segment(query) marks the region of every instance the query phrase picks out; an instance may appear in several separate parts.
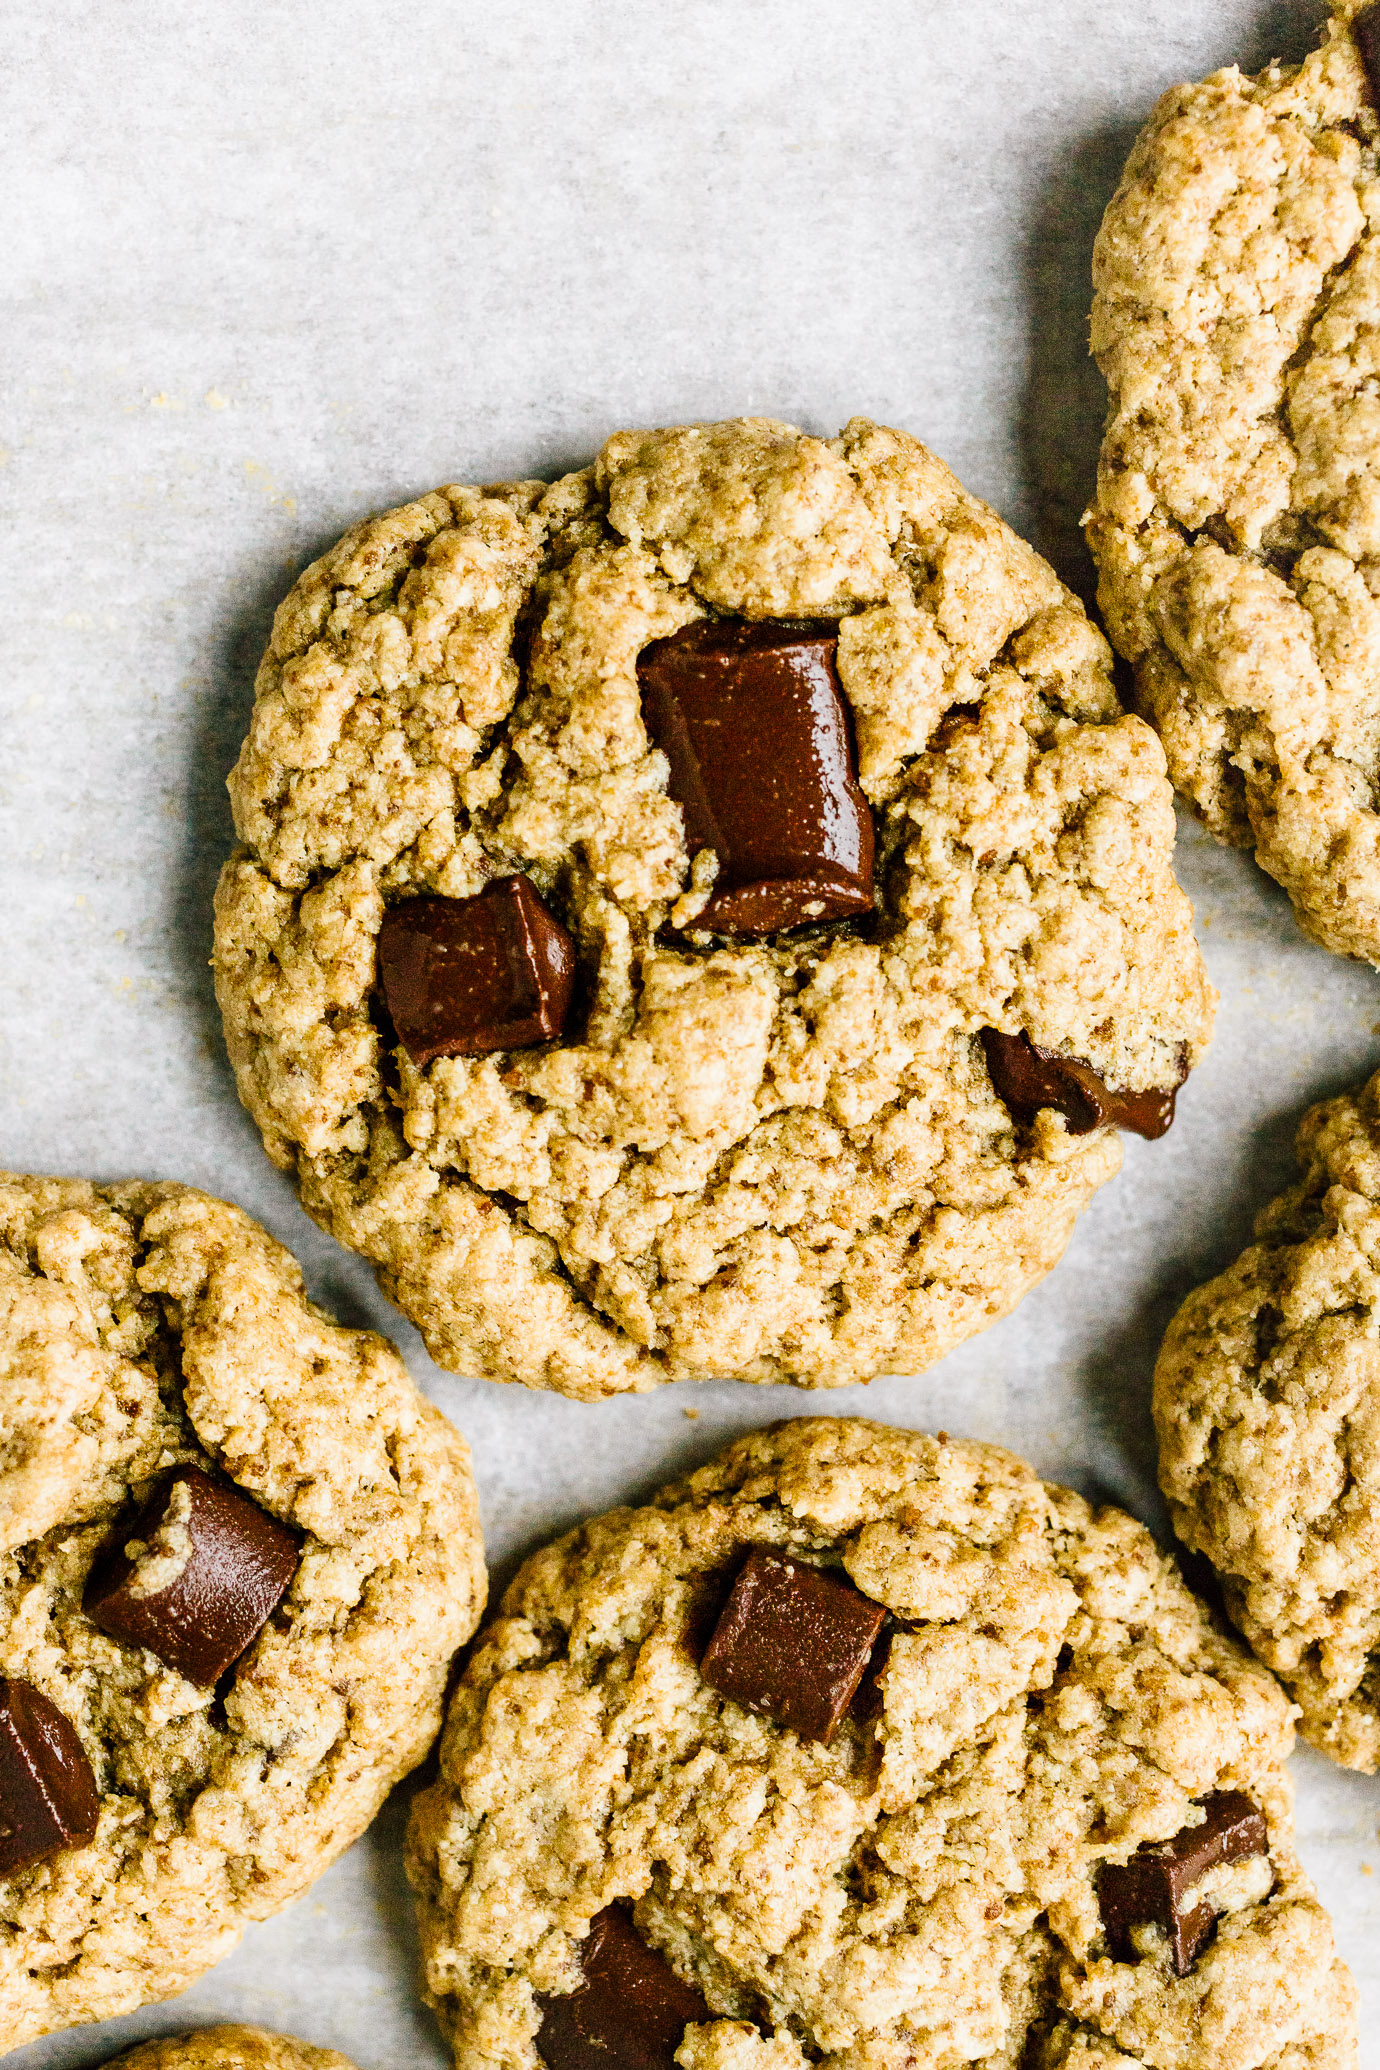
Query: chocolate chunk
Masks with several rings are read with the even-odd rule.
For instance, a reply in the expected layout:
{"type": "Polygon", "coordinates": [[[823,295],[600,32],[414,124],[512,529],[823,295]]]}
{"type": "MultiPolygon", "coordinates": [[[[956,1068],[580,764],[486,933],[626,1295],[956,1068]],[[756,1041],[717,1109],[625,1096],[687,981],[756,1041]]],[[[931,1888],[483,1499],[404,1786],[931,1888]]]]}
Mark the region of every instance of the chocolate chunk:
{"type": "Polygon", "coordinates": [[[1213,1867],[1268,1851],[1267,1822],[1253,1801],[1241,1791],[1216,1791],[1203,1800],[1204,1821],[1164,1842],[1144,1844],[1125,1865],[1104,1864],[1098,1879],[1099,1904],[1111,1952],[1117,1961],[1137,1960],[1131,1930],[1157,1922],[1167,1934],[1175,1974],[1185,1976],[1215,1927],[1216,1915],[1208,1902],[1185,1908],[1186,1895],[1213,1867]]]}
{"type": "Polygon", "coordinates": [[[856,778],[849,714],[835,671],[836,627],[799,624],[701,621],[645,648],[637,661],[643,713],[650,737],[669,762],[669,793],[682,807],[689,853],[712,847],[720,866],[709,901],[692,925],[709,932],[747,936],[864,913],[873,908],[874,831],[869,807],[856,778]]]}
{"type": "Polygon", "coordinates": [[[1186,1065],[1181,1066],[1179,1079],[1173,1088],[1138,1091],[1110,1089],[1088,1064],[1033,1044],[1025,1032],[1012,1036],[987,1027],[980,1032],[992,1086],[1016,1119],[1029,1122],[1040,1108],[1051,1107],[1064,1114],[1070,1134],[1081,1135],[1105,1124],[1126,1128],[1151,1140],[1164,1136],[1173,1122],[1177,1089],[1187,1075],[1186,1065]]]}
{"type": "Polygon", "coordinates": [[[584,1983],[571,1994],[539,1998],[544,2018],[536,2040],[538,2051],[549,2070],[671,2070],[687,2025],[706,2022],[712,2017],[701,1994],[678,1977],[660,1955],[643,1943],[622,1906],[611,1906],[594,1917],[581,1950],[584,1983]]]}
{"type": "Polygon", "coordinates": [[[1361,12],[1350,24],[1351,33],[1357,47],[1368,84],[1370,98],[1373,104],[1380,105],[1380,5],[1372,5],[1361,12]]]}
{"type": "Polygon", "coordinates": [[[807,1739],[829,1743],[855,1694],[886,1613],[842,1577],[787,1554],[759,1547],[752,1551],[737,1578],[701,1663],[701,1673],[716,1689],[748,1709],[765,1712],[807,1739]]]}
{"type": "Polygon", "coordinates": [[[525,876],[516,874],[496,879],[472,898],[417,897],[386,911],[378,942],[379,971],[388,1013],[404,1047],[418,1067],[446,1055],[472,1055],[534,1046],[560,1037],[568,1014],[576,969],[573,941],[525,876]]]}
{"type": "Polygon", "coordinates": [[[299,1549],[294,1535],[237,1489],[192,1467],[176,1469],[141,1508],[124,1538],[101,1553],[88,1579],[82,1606],[99,1628],[122,1643],[147,1649],[185,1678],[202,1686],[212,1686],[252,1643],[286,1592],[298,1567],[299,1549]]]}
{"type": "Polygon", "coordinates": [[[93,1771],[73,1724],[47,1696],[27,1681],[0,1677],[0,1877],[11,1875],[62,1850],[85,1845],[97,1832],[99,1799],[93,1771]]]}

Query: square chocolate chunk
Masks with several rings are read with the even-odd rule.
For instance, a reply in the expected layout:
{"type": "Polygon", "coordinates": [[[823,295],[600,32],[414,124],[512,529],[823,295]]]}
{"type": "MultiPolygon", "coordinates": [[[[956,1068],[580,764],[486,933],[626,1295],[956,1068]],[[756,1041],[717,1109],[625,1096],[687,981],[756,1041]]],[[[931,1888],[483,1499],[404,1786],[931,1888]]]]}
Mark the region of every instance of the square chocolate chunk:
{"type": "Polygon", "coordinates": [[[593,1918],[581,1952],[584,1982],[573,1994],[542,1996],[543,2022],[537,2037],[537,2050],[550,2070],[671,2070],[687,2024],[703,2023],[712,2017],[700,1992],[682,1982],[661,1956],[643,1942],[622,1906],[610,1906],[593,1918]]]}
{"type": "Polygon", "coordinates": [[[101,1553],[88,1578],[82,1606],[98,1628],[127,1645],[146,1648],[187,1680],[207,1688],[219,1680],[252,1643],[288,1589],[298,1566],[299,1550],[295,1535],[233,1486],[186,1466],[165,1479],[121,1540],[101,1553]]]}
{"type": "Polygon", "coordinates": [[[858,1688],[886,1613],[844,1578],[783,1552],[757,1547],[750,1554],[734,1584],[701,1663],[701,1672],[711,1685],[749,1710],[766,1713],[807,1739],[830,1742],[858,1688]]]}
{"type": "Polygon", "coordinates": [[[94,1837],[99,1819],[99,1800],[94,1774],[76,1730],[66,1716],[44,1693],[26,1681],[0,1677],[0,1876],[9,1876],[62,1850],[83,1845],[94,1837]]]}
{"type": "Polygon", "coordinates": [[[874,831],[868,803],[857,781],[849,715],[835,669],[837,635],[835,626],[705,620],[646,647],[637,661],[643,714],[650,738],[669,760],[669,793],[682,807],[689,853],[712,847],[720,868],[708,903],[692,924],[703,931],[749,936],[868,912],[873,906],[874,831]]]}
{"type": "Polygon", "coordinates": [[[1165,1930],[1176,1975],[1185,1976],[1215,1928],[1216,1915],[1209,1903],[1187,1904],[1188,1894],[1212,1868],[1251,1855],[1268,1851],[1267,1823],[1255,1803],[1241,1791],[1218,1791],[1203,1799],[1204,1821],[1164,1842],[1144,1844],[1124,1865],[1104,1864],[1098,1879],[1098,1897],[1105,1929],[1114,1960],[1137,1960],[1132,1934],[1136,1927],[1157,1923],[1165,1930]]]}
{"type": "Polygon", "coordinates": [[[387,1008],[400,1041],[420,1068],[439,1056],[480,1054],[529,1047],[560,1037],[568,1014],[576,967],[573,942],[567,930],[550,914],[533,885],[520,873],[496,879],[472,898],[414,897],[386,911],[378,942],[380,979],[387,1008]]]}

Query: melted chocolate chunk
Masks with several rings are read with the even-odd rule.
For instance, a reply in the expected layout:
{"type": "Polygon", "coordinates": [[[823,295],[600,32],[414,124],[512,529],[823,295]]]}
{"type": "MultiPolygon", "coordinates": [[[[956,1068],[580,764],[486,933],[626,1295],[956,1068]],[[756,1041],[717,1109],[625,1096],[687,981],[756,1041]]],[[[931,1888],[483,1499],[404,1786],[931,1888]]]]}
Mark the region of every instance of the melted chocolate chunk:
{"type": "Polygon", "coordinates": [[[529,1047],[560,1037],[569,1009],[576,968],[573,941],[525,876],[516,874],[493,880],[480,894],[464,899],[427,896],[411,899],[385,912],[378,945],[380,977],[388,1014],[405,1049],[420,1068],[440,1056],[478,1054],[529,1047]]]}
{"type": "Polygon", "coordinates": [[[1380,5],[1372,5],[1364,10],[1350,24],[1351,34],[1358,50],[1366,77],[1372,103],[1380,106],[1380,5]]]}
{"type": "Polygon", "coordinates": [[[1187,1893],[1214,1867],[1268,1851],[1266,1821],[1254,1802],[1241,1791],[1218,1791],[1203,1799],[1204,1822],[1164,1842],[1144,1844],[1125,1865],[1104,1864],[1098,1879],[1099,1904],[1111,1952],[1117,1961],[1137,1960],[1131,1930],[1156,1923],[1166,1932],[1175,1974],[1185,1976],[1215,1927],[1216,1915],[1207,1901],[1186,1908],[1187,1893]]]}
{"type": "Polygon", "coordinates": [[[1177,1088],[1188,1074],[1184,1065],[1174,1088],[1139,1091],[1110,1089],[1089,1065],[1033,1044],[1025,1032],[1012,1036],[987,1027],[980,1034],[993,1087],[1015,1118],[1028,1123],[1042,1106],[1062,1112],[1071,1135],[1082,1135],[1104,1124],[1127,1128],[1150,1140],[1162,1137],[1173,1123],[1177,1088]]]}
{"type": "Polygon", "coordinates": [[[189,1466],[175,1470],[140,1509],[124,1538],[101,1553],[88,1579],[82,1606],[98,1628],[127,1645],[146,1648],[187,1680],[208,1688],[220,1679],[256,1637],[288,1589],[298,1566],[299,1547],[293,1534],[234,1487],[189,1466]]]}
{"type": "Polygon", "coordinates": [[[712,847],[720,868],[708,903],[692,925],[708,932],[748,936],[865,913],[873,908],[874,833],[870,810],[856,778],[849,714],[835,671],[836,628],[787,623],[700,621],[644,649],[637,662],[643,713],[650,738],[669,760],[669,794],[682,808],[689,853],[712,847]]]}
{"type": "Polygon", "coordinates": [[[846,1579],[787,1554],[760,1547],[753,1549],[738,1576],[701,1663],[701,1671],[712,1686],[747,1709],[767,1713],[805,1738],[830,1743],[858,1687],[885,1617],[884,1607],[868,1599],[846,1579]]]}
{"type": "Polygon", "coordinates": [[[712,2017],[700,1993],[680,1980],[661,1956],[643,1943],[622,1906],[611,1906],[593,1918],[581,1950],[584,1983],[572,1994],[539,1998],[544,2018],[536,2040],[538,2051],[549,2070],[671,2070],[687,2024],[706,2022],[712,2017]]]}
{"type": "Polygon", "coordinates": [[[48,1697],[27,1681],[0,1677],[0,1876],[9,1876],[62,1850],[83,1845],[93,1838],[98,1824],[99,1799],[93,1771],[72,1723],[48,1697]]]}

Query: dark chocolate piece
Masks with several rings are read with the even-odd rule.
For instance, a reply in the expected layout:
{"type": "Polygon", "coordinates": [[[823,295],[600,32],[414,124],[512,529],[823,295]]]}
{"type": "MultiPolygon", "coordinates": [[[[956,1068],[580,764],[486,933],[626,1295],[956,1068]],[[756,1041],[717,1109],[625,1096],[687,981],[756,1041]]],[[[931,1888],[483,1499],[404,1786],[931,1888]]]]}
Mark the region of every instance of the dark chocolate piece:
{"type": "Polygon", "coordinates": [[[88,1578],[82,1606],[98,1627],[124,1644],[146,1648],[187,1680],[209,1687],[219,1680],[258,1635],[288,1589],[298,1566],[299,1548],[294,1534],[233,1486],[190,1466],[174,1470],[143,1506],[121,1540],[101,1553],[88,1578]],[[128,1555],[131,1545],[141,1548],[139,1568],[128,1555]]]}
{"type": "Polygon", "coordinates": [[[640,1940],[625,1909],[615,1904],[593,1917],[581,1951],[584,1984],[568,1995],[543,1995],[539,2000],[544,2018],[536,2040],[538,2051],[549,2070],[671,2070],[687,2024],[707,2022],[712,2016],[701,1994],[678,1977],[661,1956],[640,1940]]]}
{"type": "Polygon", "coordinates": [[[1215,1927],[1217,1915],[1206,1901],[1185,1910],[1184,1900],[1192,1887],[1216,1866],[1268,1851],[1266,1820],[1252,1800],[1241,1791],[1215,1791],[1203,1800],[1204,1822],[1164,1842],[1144,1844],[1125,1865],[1104,1864],[1098,1879],[1099,1904],[1111,1952],[1118,1962],[1138,1959],[1131,1937],[1133,1928],[1158,1923],[1167,1935],[1175,1974],[1185,1976],[1215,1927]]]}
{"type": "Polygon", "coordinates": [[[531,1047],[560,1037],[568,1014],[576,969],[573,941],[523,874],[497,878],[472,898],[417,897],[385,912],[378,943],[379,973],[388,1013],[404,1047],[418,1067],[446,1055],[470,1055],[531,1047]]]}
{"type": "Polygon", "coordinates": [[[11,1875],[62,1850],[87,1844],[97,1831],[99,1799],[93,1771],[73,1724],[47,1696],[27,1681],[0,1677],[0,1877],[11,1875]]]}
{"type": "Polygon", "coordinates": [[[844,1578],[785,1553],[759,1547],[752,1551],[736,1580],[701,1663],[701,1672],[711,1685],[746,1708],[767,1713],[805,1738],[829,1743],[856,1692],[886,1613],[844,1578]]]}
{"type": "Polygon", "coordinates": [[[682,806],[689,853],[711,847],[720,868],[708,903],[692,925],[707,932],[749,936],[866,913],[874,906],[874,831],[868,803],[856,779],[849,714],[835,670],[836,627],[777,622],[700,621],[646,647],[637,661],[643,713],[650,738],[669,760],[669,795],[682,806]]]}
{"type": "Polygon", "coordinates": [[[1372,103],[1380,107],[1380,5],[1372,5],[1361,12],[1350,24],[1351,33],[1361,59],[1372,103]]]}
{"type": "Polygon", "coordinates": [[[1070,1134],[1081,1135],[1105,1124],[1126,1128],[1154,1141],[1165,1134],[1173,1122],[1177,1089],[1188,1073],[1185,1065],[1174,1088],[1139,1091],[1110,1089],[1088,1064],[1035,1045],[1024,1032],[1011,1036],[987,1027],[980,1032],[989,1073],[995,1090],[1017,1120],[1030,1121],[1041,1107],[1054,1108],[1065,1116],[1070,1134]]]}

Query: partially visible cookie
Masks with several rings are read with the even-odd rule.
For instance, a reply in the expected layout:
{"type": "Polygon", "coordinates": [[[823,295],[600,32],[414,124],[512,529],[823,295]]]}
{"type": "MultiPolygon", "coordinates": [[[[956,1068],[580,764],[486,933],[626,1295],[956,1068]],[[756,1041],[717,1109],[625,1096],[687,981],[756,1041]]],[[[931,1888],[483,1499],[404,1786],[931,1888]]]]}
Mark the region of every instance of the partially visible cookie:
{"type": "Polygon", "coordinates": [[[922,1368],[1005,1313],[1058,1259],[1082,1205],[1118,1165],[1117,1124],[1162,1134],[1181,1078],[1204,1052],[1214,1004],[1171,865],[1175,822],[1159,742],[1115,700],[1105,642],[1046,564],[915,439],[858,419],[828,442],[764,419],[614,435],[592,468],[558,481],[447,488],[360,525],[304,574],[279,611],[231,791],[242,842],[217,890],[215,980],[241,1096],[314,1217],[368,1258],[441,1365],[589,1399],[713,1375],[829,1387],[922,1368]]]}
{"type": "Polygon", "coordinates": [[[527,1561],[472,1649],[448,1713],[438,1781],[416,1799],[408,1841],[430,1994],[461,2070],[806,2070],[904,2070],[905,2065],[1184,2070],[1342,2069],[1355,2063],[1354,1990],[1292,1841],[1289,1707],[1276,1683],[1212,1623],[1142,1527],[1116,1509],[1095,1510],[1002,1451],[852,1420],[809,1419],[750,1435],[643,1506],[595,1518],[527,1561]]]}
{"type": "Polygon", "coordinates": [[[371,1332],[341,1328],[306,1300],[297,1263],[241,1210],[179,1185],[0,1178],[0,2002],[0,2052],[54,2028],[107,2017],[179,1991],[233,1947],[243,1927],[295,1898],[368,1824],[388,1790],[424,1756],[437,1730],[449,1661],[476,1625],[486,1582],[467,1445],[416,1389],[392,1346],[371,1332]]]}
{"type": "Polygon", "coordinates": [[[291,2037],[248,2026],[226,2025],[148,2041],[111,2060],[105,2070],[356,2070],[350,2060],[336,2051],[318,2048],[291,2037]]]}
{"type": "Polygon", "coordinates": [[[1295,69],[1273,65],[1255,78],[1232,68],[1165,94],[1135,146],[1096,243],[1092,348],[1109,384],[1110,406],[1088,539],[1100,566],[1099,601],[1114,644],[1134,664],[1138,706],[1163,737],[1171,776],[1219,839],[1247,846],[1290,894],[1303,929],[1330,950],[1380,963],[1380,400],[1380,125],[1358,38],[1380,77],[1380,21],[1353,0],[1340,0],[1317,50],[1295,69]]]}
{"type": "Polygon", "coordinates": [[[1157,1364],[1154,1401],[1162,1485],[1179,1535],[1217,1567],[1232,1618],[1299,1705],[1306,1739],[1348,1767],[1380,1769],[1380,1077],[1379,1073],[1356,1092],[1319,1104],[1304,1117],[1297,1139],[1304,1178],[1265,1209],[1256,1223],[1256,1241],[1228,1270],[1190,1295],[1170,1326],[1157,1364]]]}

